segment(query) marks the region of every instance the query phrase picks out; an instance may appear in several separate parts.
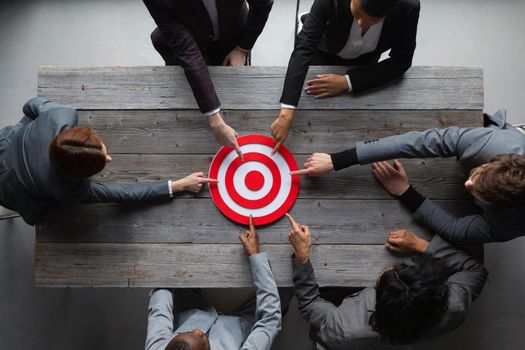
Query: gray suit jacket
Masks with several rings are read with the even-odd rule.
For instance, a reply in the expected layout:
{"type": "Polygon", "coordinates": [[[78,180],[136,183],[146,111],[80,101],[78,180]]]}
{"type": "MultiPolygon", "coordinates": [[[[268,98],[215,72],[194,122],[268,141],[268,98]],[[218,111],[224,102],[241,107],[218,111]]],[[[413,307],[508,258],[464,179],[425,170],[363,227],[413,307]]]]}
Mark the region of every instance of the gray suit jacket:
{"type": "Polygon", "coordinates": [[[27,102],[23,108],[24,116],[18,124],[0,130],[0,204],[19,213],[28,224],[34,225],[49,206],[56,202],[70,202],[81,203],[106,202],[144,201],[166,199],[170,198],[167,181],[161,181],[142,184],[113,184],[92,182],[88,179],[76,181],[59,174],[50,161],[48,154],[49,144],[56,135],[67,128],[75,127],[78,121],[77,112],[72,108],[55,103],[42,98],[36,97],[27,102]]]}
{"type": "Polygon", "coordinates": [[[165,289],[158,290],[152,295],[149,306],[148,327],[146,345],[146,350],[163,350],[176,335],[197,329],[201,329],[209,338],[211,349],[220,350],[248,349],[253,350],[269,350],[282,325],[279,294],[268,260],[266,253],[260,253],[249,257],[256,294],[256,310],[250,310],[249,314],[231,315],[219,315],[213,307],[205,301],[199,300],[199,296],[195,294],[192,300],[182,303],[177,299],[178,291],[173,294],[165,289]],[[183,311],[178,310],[182,304],[189,304],[194,307],[183,311]]]}
{"type": "MultiPolygon", "coordinates": [[[[330,349],[386,349],[395,347],[387,340],[383,339],[373,330],[369,324],[370,317],[375,310],[376,298],[375,287],[369,287],[344,299],[339,307],[321,298],[311,262],[301,264],[292,257],[293,263],[294,292],[298,302],[301,314],[312,327],[319,330],[318,337],[321,343],[330,349]]],[[[455,272],[448,278],[449,296],[448,309],[439,324],[422,336],[422,341],[430,339],[450,332],[458,327],[464,322],[473,300],[479,296],[487,278],[487,272],[478,261],[453,247],[436,235],[429,244],[426,253],[436,258],[442,258],[455,272]]]]}
{"type": "MultiPolygon", "coordinates": [[[[484,115],[495,125],[479,128],[465,128],[451,127],[443,129],[431,129],[423,131],[416,131],[380,139],[356,143],[357,156],[360,164],[366,164],[377,161],[398,158],[456,157],[464,173],[468,176],[472,169],[485,163],[498,154],[516,154],[525,155],[525,135],[506,122],[506,111],[500,109],[494,116],[484,115]]],[[[482,213],[459,218],[444,210],[427,198],[414,214],[416,219],[447,240],[454,243],[464,243],[473,244],[496,241],[506,241],[525,234],[522,221],[525,216],[525,207],[505,209],[476,202],[482,213]]]]}

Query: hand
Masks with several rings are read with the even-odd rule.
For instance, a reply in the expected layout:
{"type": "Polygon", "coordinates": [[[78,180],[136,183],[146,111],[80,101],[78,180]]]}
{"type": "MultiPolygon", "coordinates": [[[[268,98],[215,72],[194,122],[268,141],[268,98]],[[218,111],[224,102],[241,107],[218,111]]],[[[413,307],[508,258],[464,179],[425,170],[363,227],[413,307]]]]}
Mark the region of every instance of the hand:
{"type": "Polygon", "coordinates": [[[395,196],[400,196],[406,192],[410,186],[408,179],[403,166],[398,160],[394,160],[394,166],[390,165],[387,161],[376,162],[372,164],[372,171],[374,175],[381,183],[386,190],[390,193],[395,196]]]}
{"type": "Polygon", "coordinates": [[[236,131],[224,122],[223,118],[221,116],[219,112],[210,116],[209,119],[210,126],[212,127],[215,137],[219,144],[223,146],[232,146],[243,161],[243,155],[241,151],[236,138],[238,135],[236,131]]]}
{"type": "Polygon", "coordinates": [[[171,184],[172,188],[172,192],[188,191],[196,193],[201,192],[202,188],[205,183],[218,183],[218,180],[209,178],[205,176],[203,172],[196,172],[176,181],[172,181],[171,184]]]}
{"type": "Polygon", "coordinates": [[[293,119],[294,109],[282,108],[278,117],[274,121],[271,126],[271,132],[273,139],[276,144],[272,151],[272,155],[276,153],[282,144],[284,143],[288,136],[293,119]]]}
{"type": "Polygon", "coordinates": [[[307,80],[307,85],[305,89],[306,93],[310,95],[315,95],[315,98],[323,98],[338,95],[348,91],[349,87],[345,75],[325,74],[321,75],[317,75],[315,79],[307,80]]]}
{"type": "Polygon", "coordinates": [[[330,172],[334,170],[332,159],[330,155],[325,153],[313,153],[306,161],[304,164],[304,169],[289,172],[291,176],[300,175],[319,176],[330,172]]]}
{"type": "Polygon", "coordinates": [[[421,253],[425,252],[428,246],[429,242],[425,240],[420,238],[415,234],[409,231],[403,229],[395,231],[389,233],[387,241],[385,247],[390,250],[400,253],[421,253]]]}
{"type": "Polygon", "coordinates": [[[253,222],[253,218],[250,214],[249,221],[249,230],[246,230],[240,234],[239,238],[241,241],[248,256],[254,255],[260,253],[259,246],[259,239],[257,234],[253,222]]]}
{"type": "Polygon", "coordinates": [[[298,261],[301,263],[306,263],[309,259],[310,251],[312,243],[310,232],[308,226],[304,225],[299,225],[293,218],[290,214],[286,213],[286,215],[290,222],[292,229],[289,234],[289,241],[292,245],[295,253],[296,259],[298,261]]]}
{"type": "Polygon", "coordinates": [[[234,48],[231,52],[227,54],[223,62],[223,66],[244,66],[246,62],[246,56],[247,54],[238,48],[234,48]]]}

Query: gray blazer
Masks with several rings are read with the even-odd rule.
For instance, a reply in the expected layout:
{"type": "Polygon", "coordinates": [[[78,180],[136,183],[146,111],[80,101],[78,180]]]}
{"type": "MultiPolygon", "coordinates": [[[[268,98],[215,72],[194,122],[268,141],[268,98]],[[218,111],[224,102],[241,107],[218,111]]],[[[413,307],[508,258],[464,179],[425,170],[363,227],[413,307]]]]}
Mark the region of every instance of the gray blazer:
{"type": "MultiPolygon", "coordinates": [[[[369,324],[370,317],[375,310],[376,298],[375,287],[369,287],[344,299],[343,303],[338,307],[320,297],[318,284],[315,279],[313,268],[310,262],[302,264],[292,257],[294,285],[294,290],[301,314],[312,327],[319,330],[318,337],[319,341],[330,349],[387,349],[395,347],[389,341],[381,338],[379,334],[374,331],[369,324]]],[[[439,324],[422,336],[421,342],[451,332],[463,323],[474,299],[478,297],[482,290],[488,274],[480,262],[453,247],[436,235],[429,244],[426,253],[436,258],[442,258],[455,271],[446,282],[449,288],[449,294],[448,309],[439,324]]]]}
{"type": "Polygon", "coordinates": [[[236,349],[251,350],[269,350],[282,325],[282,321],[279,295],[266,253],[260,253],[249,257],[256,294],[256,310],[252,308],[235,315],[219,315],[213,306],[206,301],[202,295],[191,291],[176,289],[173,293],[165,289],[158,290],[152,295],[149,306],[148,326],[145,350],[163,350],[174,337],[181,333],[190,332],[194,329],[201,329],[209,338],[211,349],[220,350],[232,350],[236,349]]]}
{"type": "MultiPolygon", "coordinates": [[[[358,142],[356,146],[357,156],[360,164],[366,164],[377,161],[398,158],[456,157],[464,173],[468,176],[472,169],[485,163],[498,154],[516,154],[525,155],[525,135],[506,122],[506,110],[500,110],[493,116],[485,114],[485,118],[495,124],[487,127],[475,128],[463,128],[453,127],[411,132],[404,134],[363,142],[358,142]]],[[[427,198],[414,214],[416,219],[447,240],[453,243],[462,243],[475,244],[496,241],[506,241],[525,234],[522,221],[525,216],[525,207],[505,209],[476,202],[482,211],[478,214],[459,218],[444,210],[427,198]]]]}
{"type": "Polygon", "coordinates": [[[113,184],[92,182],[88,179],[76,181],[60,174],[50,162],[48,151],[49,144],[56,135],[66,129],[76,126],[78,121],[77,112],[72,108],[55,103],[42,98],[36,97],[27,102],[23,108],[24,116],[18,124],[4,128],[0,130],[0,204],[19,213],[28,224],[34,225],[49,206],[56,202],[67,202],[82,203],[107,202],[144,201],[166,199],[170,198],[169,189],[167,181],[162,181],[140,184],[113,184]]]}

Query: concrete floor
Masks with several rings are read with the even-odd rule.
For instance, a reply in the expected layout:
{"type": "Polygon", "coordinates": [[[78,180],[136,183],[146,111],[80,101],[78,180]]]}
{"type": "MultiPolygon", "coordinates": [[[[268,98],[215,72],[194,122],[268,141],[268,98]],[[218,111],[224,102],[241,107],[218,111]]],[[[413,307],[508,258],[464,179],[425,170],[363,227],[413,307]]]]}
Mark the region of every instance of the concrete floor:
{"type": "MultiPolygon", "coordinates": [[[[163,63],[150,44],[149,34],[155,26],[141,0],[94,0],[76,1],[54,0],[4,0],[0,6],[0,127],[15,122],[21,117],[21,106],[36,93],[36,73],[38,65],[159,65],[163,63]]],[[[51,289],[35,288],[33,268],[34,230],[18,219],[0,220],[0,349],[142,349],[145,342],[147,291],[142,289],[51,289]]],[[[508,108],[511,123],[525,122],[522,112],[525,108],[525,77],[522,66],[525,55],[525,41],[524,0],[423,0],[418,37],[418,47],[414,60],[414,65],[482,65],[485,70],[485,106],[488,113],[502,107],[508,108]]],[[[522,298],[525,293],[525,264],[522,258],[525,247],[525,239],[518,239],[511,242],[486,245],[486,264],[491,274],[483,295],[475,304],[466,323],[455,333],[419,347],[417,349],[523,349],[525,342],[525,303],[522,298]]],[[[253,52],[253,65],[286,65],[293,45],[295,0],[276,0],[268,23],[253,52]]],[[[306,326],[293,304],[273,349],[310,349],[306,326]]],[[[307,9],[311,1],[304,1],[301,7],[307,9]]],[[[225,291],[214,291],[219,295],[225,291]]]]}

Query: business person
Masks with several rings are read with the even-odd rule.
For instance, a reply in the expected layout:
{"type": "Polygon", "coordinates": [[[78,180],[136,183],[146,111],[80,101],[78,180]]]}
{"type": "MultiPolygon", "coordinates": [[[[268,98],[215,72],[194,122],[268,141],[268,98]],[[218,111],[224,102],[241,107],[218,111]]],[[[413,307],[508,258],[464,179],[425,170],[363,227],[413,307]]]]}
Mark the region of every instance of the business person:
{"type": "Polygon", "coordinates": [[[294,112],[298,105],[305,78],[310,65],[339,65],[352,66],[345,75],[322,74],[307,82],[306,93],[317,98],[323,98],[349,92],[358,93],[374,88],[402,75],[411,66],[416,44],[416,37],[420,6],[418,0],[315,0],[309,13],[305,17],[302,30],[298,33],[294,50],[290,58],[282,92],[280,113],[271,126],[271,133],[276,143],[275,150],[287,139],[293,119],[294,112]],[[382,53],[391,49],[389,58],[378,63],[382,53]]]}
{"type": "MultiPolygon", "coordinates": [[[[473,197],[480,210],[478,214],[462,217],[458,217],[443,209],[427,198],[422,197],[412,186],[405,187],[408,180],[399,162],[395,162],[396,168],[386,163],[376,163],[374,172],[385,186],[387,178],[397,181],[405,181],[404,191],[395,190],[390,192],[399,197],[413,213],[414,218],[425,225],[451,243],[474,244],[497,241],[506,241],[525,234],[523,227],[523,218],[525,214],[525,135],[506,122],[506,111],[500,110],[494,115],[484,114],[485,127],[475,128],[464,128],[452,127],[440,129],[435,128],[356,143],[354,148],[333,154],[315,153],[308,158],[302,169],[292,174],[317,176],[358,164],[367,164],[391,159],[402,158],[456,157],[462,170],[468,178],[464,186],[473,197]]],[[[392,186],[386,186],[387,190],[392,186]]]]}
{"type": "Polygon", "coordinates": [[[418,237],[413,233],[405,230],[391,232],[388,236],[386,248],[399,253],[409,253],[415,255],[409,262],[399,263],[384,270],[378,277],[377,283],[345,298],[339,307],[323,299],[320,294],[313,267],[309,259],[312,243],[309,228],[296,222],[292,217],[288,215],[292,228],[288,236],[294,251],[292,259],[294,290],[302,317],[311,325],[316,342],[326,349],[347,349],[390,348],[396,345],[411,344],[430,339],[450,332],[459,327],[465,320],[472,303],[480,294],[487,279],[487,272],[480,262],[451,246],[437,235],[429,242],[418,237]]]}
{"type": "Polygon", "coordinates": [[[206,177],[201,173],[195,173],[176,181],[160,181],[134,184],[102,183],[92,182],[89,178],[102,170],[112,159],[105,144],[89,128],[77,128],[78,119],[77,112],[72,108],[36,96],[23,106],[24,116],[18,124],[0,129],[0,205],[18,212],[27,224],[34,225],[49,206],[56,202],[88,203],[101,202],[136,202],[169,199],[177,192],[184,191],[199,192],[205,183],[217,181],[206,177]]]}
{"type": "Polygon", "coordinates": [[[146,346],[146,350],[181,350],[238,349],[269,350],[282,325],[279,295],[266,253],[259,251],[259,239],[250,216],[250,228],[240,235],[240,239],[249,258],[253,281],[256,291],[256,308],[252,300],[233,315],[219,315],[215,309],[207,300],[203,291],[199,290],[177,289],[173,290],[161,289],[154,292],[150,300],[146,346]]]}
{"type": "Polygon", "coordinates": [[[158,27],[151,33],[151,40],[156,50],[161,54],[167,65],[178,65],[182,67],[201,111],[207,117],[217,140],[222,145],[230,145],[234,147],[238,154],[242,157],[236,138],[236,131],[225,123],[220,112],[220,102],[209,74],[207,65],[218,65],[241,66],[245,64],[247,55],[254,45],[264,27],[273,4],[273,0],[237,0],[227,1],[205,0],[143,0],[158,27]]]}

